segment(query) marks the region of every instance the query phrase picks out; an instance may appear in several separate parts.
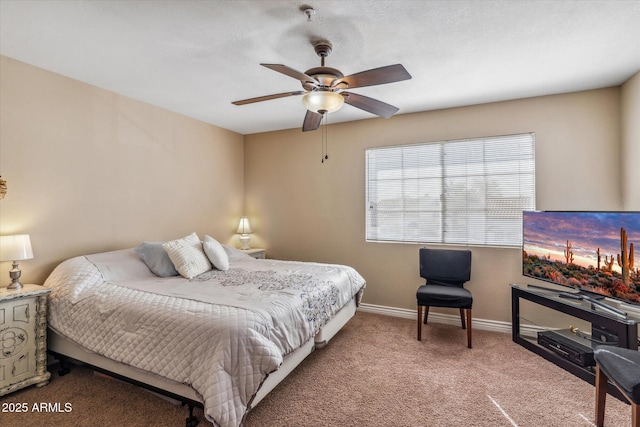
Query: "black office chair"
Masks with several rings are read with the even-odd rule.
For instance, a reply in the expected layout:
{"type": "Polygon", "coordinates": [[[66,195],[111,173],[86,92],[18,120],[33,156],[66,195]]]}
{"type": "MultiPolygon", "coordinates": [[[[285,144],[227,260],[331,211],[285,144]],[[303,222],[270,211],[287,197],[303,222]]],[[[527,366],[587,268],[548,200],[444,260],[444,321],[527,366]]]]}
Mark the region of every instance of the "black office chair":
{"type": "Polygon", "coordinates": [[[612,346],[598,346],[594,352],[594,358],[596,362],[596,376],[595,380],[596,392],[596,400],[595,404],[596,422],[596,427],[602,427],[604,423],[605,406],[608,378],[617,387],[631,404],[632,410],[632,427],[640,427],[640,351],[612,346]]]}
{"type": "Polygon", "coordinates": [[[448,250],[421,248],[419,252],[420,264],[420,276],[426,279],[426,284],[419,287],[417,291],[418,320],[418,340],[421,341],[422,321],[422,306],[426,307],[423,321],[426,325],[430,306],[441,307],[459,308],[462,328],[467,330],[468,348],[472,348],[472,306],[473,300],[471,292],[464,288],[463,284],[470,280],[471,266],[471,250],[448,250]]]}

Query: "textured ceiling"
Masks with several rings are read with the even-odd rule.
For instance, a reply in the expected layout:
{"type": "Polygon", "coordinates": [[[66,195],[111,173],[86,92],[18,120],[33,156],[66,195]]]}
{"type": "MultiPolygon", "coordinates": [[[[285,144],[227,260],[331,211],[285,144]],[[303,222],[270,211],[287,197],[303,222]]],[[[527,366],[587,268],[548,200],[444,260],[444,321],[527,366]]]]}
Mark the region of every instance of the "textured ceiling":
{"type": "MultiPolygon", "coordinates": [[[[622,1],[480,1],[286,1],[110,1],[0,0],[0,54],[142,101],[244,134],[300,127],[305,113],[299,96],[240,106],[231,105],[232,101],[276,93],[301,90],[299,81],[262,67],[258,63],[280,63],[301,71],[321,65],[311,42],[327,38],[334,46],[325,64],[348,74],[401,62],[413,77],[407,81],[352,90],[399,107],[399,114],[619,85],[640,69],[640,0],[622,1]],[[306,4],[317,11],[309,23],[302,10],[306,4]]],[[[329,117],[329,123],[375,118],[371,114],[347,105],[329,117]]]]}

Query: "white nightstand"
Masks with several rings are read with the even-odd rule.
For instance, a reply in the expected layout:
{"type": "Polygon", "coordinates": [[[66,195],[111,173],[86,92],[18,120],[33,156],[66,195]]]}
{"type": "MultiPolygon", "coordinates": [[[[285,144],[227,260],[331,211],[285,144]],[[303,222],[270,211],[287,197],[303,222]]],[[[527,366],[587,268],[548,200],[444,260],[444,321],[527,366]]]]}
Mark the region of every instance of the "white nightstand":
{"type": "Polygon", "coordinates": [[[265,259],[266,257],[266,249],[255,248],[251,248],[253,249],[241,250],[242,252],[251,256],[254,258],[259,259],[265,259]]]}
{"type": "Polygon", "coordinates": [[[50,373],[46,371],[46,334],[47,312],[47,296],[52,290],[36,285],[25,285],[19,290],[9,290],[0,287],[0,397],[19,389],[35,384],[39,387],[46,385],[50,378],[50,373]]]}

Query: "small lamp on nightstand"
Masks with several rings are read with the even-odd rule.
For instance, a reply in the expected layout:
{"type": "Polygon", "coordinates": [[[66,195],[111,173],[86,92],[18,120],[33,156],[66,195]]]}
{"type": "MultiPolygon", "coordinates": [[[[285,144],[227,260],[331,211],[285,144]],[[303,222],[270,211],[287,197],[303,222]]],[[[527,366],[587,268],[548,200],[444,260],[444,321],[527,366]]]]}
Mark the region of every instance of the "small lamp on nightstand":
{"type": "Polygon", "coordinates": [[[29,234],[22,234],[18,235],[14,235],[0,236],[0,261],[13,261],[12,269],[9,273],[12,280],[11,284],[6,289],[15,290],[21,289],[23,285],[20,281],[21,271],[19,268],[18,261],[22,260],[33,259],[33,254],[29,234]]]}
{"type": "Polygon", "coordinates": [[[249,222],[248,218],[243,216],[240,221],[236,234],[240,234],[240,240],[242,244],[242,250],[250,249],[249,245],[249,241],[252,239],[250,234],[254,232],[253,231],[249,222]]]}

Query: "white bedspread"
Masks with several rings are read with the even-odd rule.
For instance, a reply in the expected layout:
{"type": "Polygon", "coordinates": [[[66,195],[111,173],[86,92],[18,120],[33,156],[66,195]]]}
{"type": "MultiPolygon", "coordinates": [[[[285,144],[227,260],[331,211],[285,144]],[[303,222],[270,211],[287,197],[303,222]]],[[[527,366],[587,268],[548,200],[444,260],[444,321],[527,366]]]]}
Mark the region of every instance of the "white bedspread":
{"type": "Polygon", "coordinates": [[[364,279],[351,267],[336,265],[268,260],[257,260],[247,257],[232,260],[228,271],[211,270],[189,281],[181,277],[159,278],[150,272],[134,251],[130,249],[74,258],[61,263],[45,282],[45,286],[53,288],[49,301],[49,326],[87,349],[117,361],[190,385],[202,396],[206,417],[215,424],[224,427],[241,425],[251,400],[268,374],[277,369],[286,355],[314,337],[320,328],[355,295],[360,296],[365,284],[364,279]]]}

